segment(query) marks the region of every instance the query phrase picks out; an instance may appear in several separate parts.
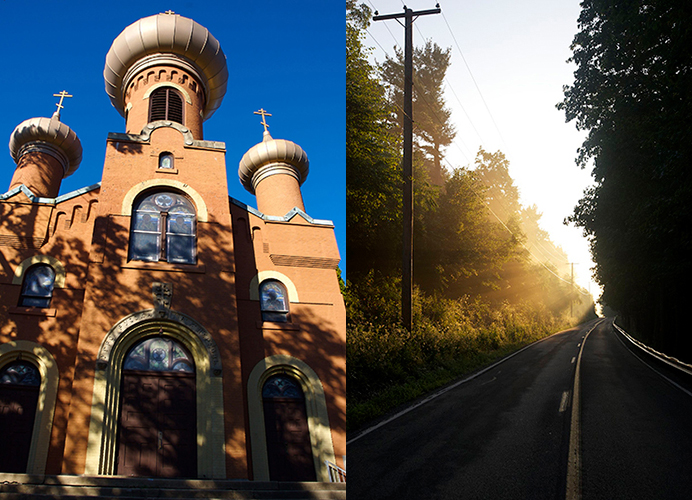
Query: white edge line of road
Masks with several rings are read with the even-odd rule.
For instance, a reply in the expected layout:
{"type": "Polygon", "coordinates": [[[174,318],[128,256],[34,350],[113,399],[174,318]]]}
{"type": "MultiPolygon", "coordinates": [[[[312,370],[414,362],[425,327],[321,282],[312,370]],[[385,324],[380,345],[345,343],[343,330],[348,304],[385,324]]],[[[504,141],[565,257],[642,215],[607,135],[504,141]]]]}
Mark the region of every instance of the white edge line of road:
{"type": "Polygon", "coordinates": [[[353,438],[346,442],[347,446],[372,432],[423,405],[433,400],[451,390],[459,386],[476,378],[522,352],[530,347],[542,342],[558,334],[563,333],[569,330],[563,330],[538,340],[503,358],[483,369],[432,394],[418,402],[402,410],[373,426],[366,429],[353,438]]]}
{"type": "MultiPolygon", "coordinates": [[[[679,389],[685,393],[692,398],[692,393],[653,367],[648,363],[642,359],[634,352],[630,349],[628,349],[623,340],[616,334],[616,337],[622,344],[633,356],[647,367],[656,373],[663,378],[668,382],[679,389]]],[[[636,343],[632,342],[629,335],[613,321],[612,325],[634,344],[633,345],[639,347],[636,343]]],[[[667,362],[673,366],[672,363],[667,362]]]]}

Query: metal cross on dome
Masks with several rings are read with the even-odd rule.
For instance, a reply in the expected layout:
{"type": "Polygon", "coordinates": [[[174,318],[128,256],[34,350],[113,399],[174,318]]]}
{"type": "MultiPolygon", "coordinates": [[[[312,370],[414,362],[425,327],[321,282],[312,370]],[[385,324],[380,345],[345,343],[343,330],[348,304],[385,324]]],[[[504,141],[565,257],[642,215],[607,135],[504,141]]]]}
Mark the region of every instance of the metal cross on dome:
{"type": "Polygon", "coordinates": [[[260,110],[254,112],[254,114],[263,116],[262,117],[262,121],[261,123],[264,127],[264,131],[267,132],[269,126],[266,122],[266,116],[273,116],[261,107],[260,110]]]}
{"type": "Polygon", "coordinates": [[[73,97],[73,96],[67,93],[68,92],[64,90],[57,94],[53,94],[53,96],[58,97],[60,97],[60,101],[56,105],[58,108],[58,114],[61,108],[62,110],[64,107],[62,104],[65,97],[69,97],[69,98],[73,97]]]}

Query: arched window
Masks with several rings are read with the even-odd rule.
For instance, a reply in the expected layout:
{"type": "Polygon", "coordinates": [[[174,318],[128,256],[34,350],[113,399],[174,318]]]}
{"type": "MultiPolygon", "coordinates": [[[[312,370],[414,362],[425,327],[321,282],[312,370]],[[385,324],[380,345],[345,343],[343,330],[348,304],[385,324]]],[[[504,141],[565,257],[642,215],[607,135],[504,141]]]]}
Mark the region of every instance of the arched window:
{"type": "Polygon", "coordinates": [[[171,263],[179,263],[194,264],[196,260],[196,212],[191,202],[185,197],[179,194],[171,192],[157,192],[152,194],[146,195],[134,203],[131,230],[130,253],[130,259],[148,261],[165,261],[171,263]]]}
{"type": "Polygon", "coordinates": [[[31,267],[25,272],[22,287],[19,306],[28,307],[48,308],[50,305],[56,276],[55,271],[51,266],[44,264],[39,264],[31,267]]]}
{"type": "Polygon", "coordinates": [[[278,322],[288,322],[289,306],[288,294],[284,285],[280,282],[276,280],[265,280],[260,285],[260,304],[263,321],[278,322]]]}
{"type": "Polygon", "coordinates": [[[264,384],[262,391],[270,479],[274,481],[316,481],[316,475],[306,410],[305,397],[298,381],[284,374],[270,376],[264,384]]]}
{"type": "Polygon", "coordinates": [[[172,153],[168,152],[164,152],[159,155],[159,162],[158,169],[174,169],[174,157],[172,153]]]}
{"type": "Polygon", "coordinates": [[[166,337],[152,337],[140,342],[131,349],[127,355],[124,362],[123,369],[128,370],[133,370],[167,372],[177,372],[194,373],[194,363],[191,355],[178,343],[166,337]]]}
{"type": "Polygon", "coordinates": [[[5,451],[0,454],[0,472],[24,473],[27,471],[29,454],[31,444],[41,379],[38,369],[32,364],[22,360],[17,360],[5,366],[0,372],[0,428],[4,430],[0,435],[0,448],[5,451]]]}
{"type": "Polygon", "coordinates": [[[183,124],[183,99],[178,91],[171,87],[160,87],[152,92],[150,96],[149,118],[149,122],[160,120],[167,120],[183,124]]]}

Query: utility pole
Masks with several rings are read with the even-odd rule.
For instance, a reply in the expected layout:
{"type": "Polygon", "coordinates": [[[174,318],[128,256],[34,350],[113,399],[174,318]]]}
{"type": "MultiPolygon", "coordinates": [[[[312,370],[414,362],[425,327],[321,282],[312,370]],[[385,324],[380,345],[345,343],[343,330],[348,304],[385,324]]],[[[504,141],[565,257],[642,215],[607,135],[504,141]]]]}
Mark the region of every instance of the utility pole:
{"type": "Polygon", "coordinates": [[[404,12],[399,14],[379,15],[376,11],[372,21],[395,19],[405,18],[405,52],[404,97],[403,152],[403,178],[404,182],[403,195],[403,248],[402,271],[402,319],[405,327],[408,331],[412,331],[412,304],[413,270],[413,182],[412,162],[413,156],[412,146],[413,142],[412,135],[412,88],[413,66],[413,26],[414,18],[422,15],[439,14],[441,10],[438,3],[436,8],[416,12],[404,6],[404,12]]]}
{"type": "MultiPolygon", "coordinates": [[[[573,290],[574,288],[575,290],[574,283],[574,267],[575,263],[570,263],[571,265],[571,277],[570,282],[573,290]]],[[[574,300],[570,299],[570,317],[574,316],[573,315],[573,301],[574,300]]]]}

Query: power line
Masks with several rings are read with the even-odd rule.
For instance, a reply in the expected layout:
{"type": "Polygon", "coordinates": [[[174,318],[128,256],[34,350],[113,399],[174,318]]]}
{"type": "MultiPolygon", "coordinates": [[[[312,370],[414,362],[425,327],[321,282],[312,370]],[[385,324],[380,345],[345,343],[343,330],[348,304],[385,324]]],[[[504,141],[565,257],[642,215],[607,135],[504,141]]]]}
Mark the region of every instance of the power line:
{"type": "MultiPolygon", "coordinates": [[[[486,200],[481,196],[470,186],[471,190],[481,201],[491,214],[502,226],[506,230],[517,240],[525,251],[535,259],[535,261],[548,271],[551,274],[561,281],[568,284],[581,294],[586,296],[590,295],[570,281],[566,280],[557,274],[551,269],[523,243],[521,243],[518,237],[492,209],[486,200]]],[[[442,14],[443,18],[447,26],[481,99],[503,143],[508,146],[498,127],[456,39],[443,13],[442,14]]],[[[461,103],[453,88],[445,78],[445,80],[453,94],[459,102],[469,122],[480,139],[483,146],[484,141],[461,103]]],[[[445,125],[425,97],[423,92],[417,92],[423,101],[430,110],[434,118],[442,125],[445,125]]],[[[462,140],[455,137],[452,142],[459,150],[467,161],[470,161],[457,142],[458,139],[466,148],[470,150],[462,140]]],[[[543,256],[553,267],[558,268],[552,261],[551,256],[545,253],[545,251],[535,244],[536,250],[543,254],[543,256]]],[[[370,32],[366,30],[370,36],[385,54],[387,57],[391,57],[388,52],[370,32]]],[[[511,213],[502,201],[502,197],[498,197],[497,201],[507,213],[511,213]]],[[[449,167],[453,171],[455,169],[445,157],[441,158],[449,167]]],[[[425,38],[418,25],[414,25],[420,35],[425,38]]],[[[395,38],[391,31],[387,28],[388,31],[395,41],[395,48],[397,47],[395,38]]],[[[425,87],[418,82],[416,86],[421,88],[425,87]]],[[[497,189],[497,186],[489,186],[489,189],[497,189]]],[[[397,108],[402,109],[395,103],[394,103],[397,108]]],[[[369,2],[373,7],[372,2],[369,2]]]]}
{"type": "Polygon", "coordinates": [[[506,142],[499,129],[491,111],[490,110],[476,81],[470,68],[465,58],[457,40],[443,12],[442,13],[442,17],[456,45],[462,59],[468,71],[481,99],[500,138],[507,149],[509,149],[506,142]]]}
{"type": "MultiPolygon", "coordinates": [[[[496,220],[501,224],[504,229],[508,231],[523,248],[543,267],[551,274],[561,281],[568,284],[573,287],[576,291],[585,296],[589,296],[590,294],[583,291],[572,282],[566,280],[558,275],[543,262],[523,243],[522,244],[517,236],[501,219],[492,209],[484,198],[478,193],[476,191],[470,183],[469,186],[471,192],[475,194],[496,220]]],[[[445,163],[451,166],[445,157],[445,163]]],[[[548,259],[549,263],[555,265],[548,259]]]]}
{"type": "MultiPolygon", "coordinates": [[[[470,116],[469,115],[460,99],[448,79],[445,77],[444,81],[456,99],[460,106],[462,111],[468,122],[480,140],[482,146],[485,146],[485,142],[470,116]]],[[[462,140],[457,137],[453,141],[454,144],[459,150],[466,160],[470,162],[469,156],[466,153],[456,141],[459,140],[466,149],[471,153],[471,148],[462,140]]],[[[375,43],[376,43],[388,58],[394,59],[378,40],[374,36],[370,31],[366,30],[375,43]]],[[[385,25],[387,30],[392,37],[395,43],[394,48],[401,48],[398,43],[396,38],[386,24],[385,25]]],[[[417,24],[415,27],[421,35],[425,38],[417,24]]],[[[375,6],[368,0],[371,6],[375,9],[375,6]]],[[[414,74],[414,80],[416,77],[414,72],[414,74]]]]}

